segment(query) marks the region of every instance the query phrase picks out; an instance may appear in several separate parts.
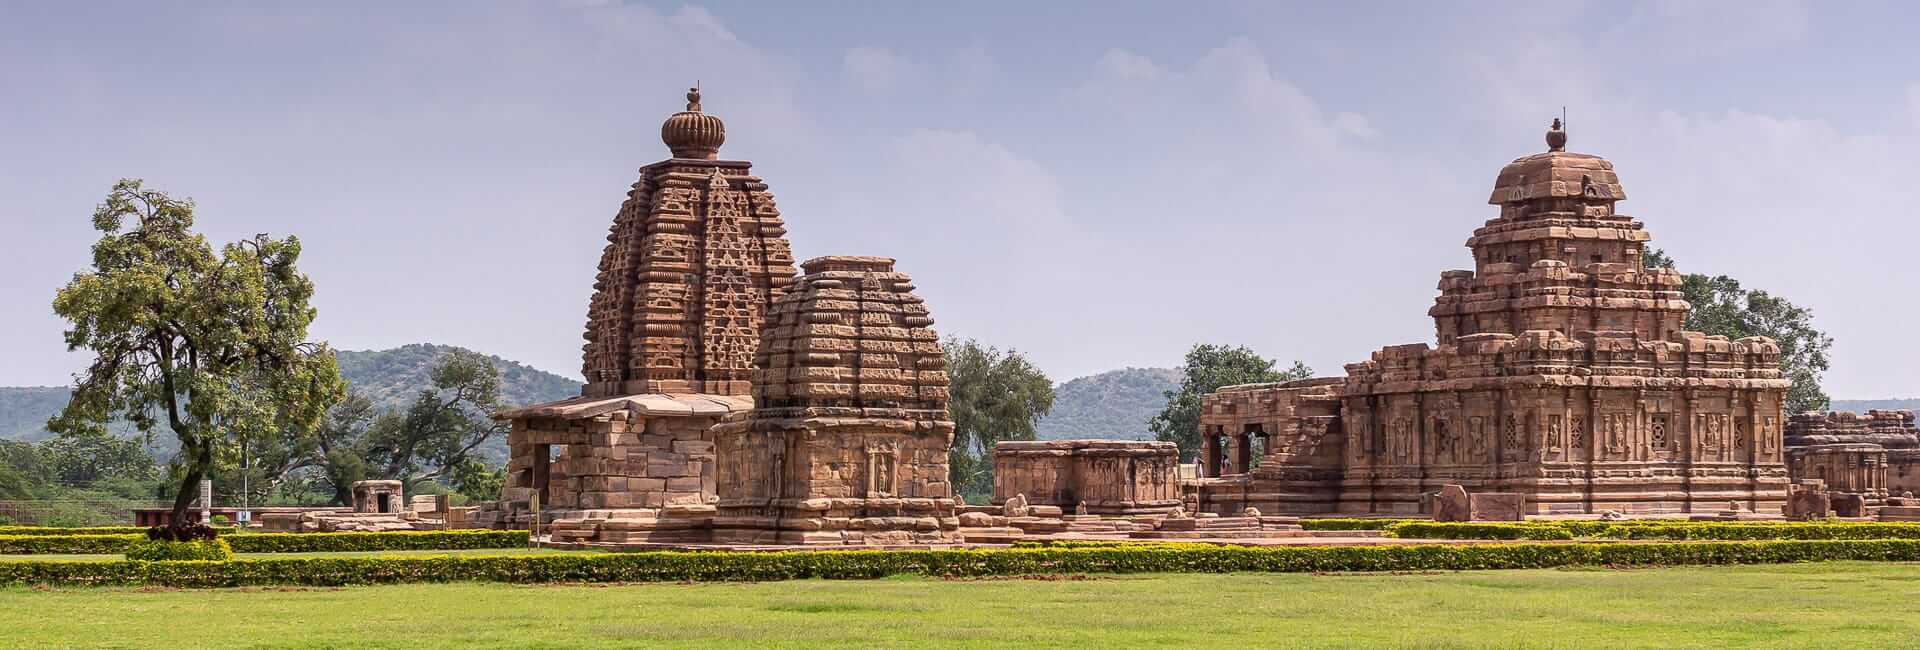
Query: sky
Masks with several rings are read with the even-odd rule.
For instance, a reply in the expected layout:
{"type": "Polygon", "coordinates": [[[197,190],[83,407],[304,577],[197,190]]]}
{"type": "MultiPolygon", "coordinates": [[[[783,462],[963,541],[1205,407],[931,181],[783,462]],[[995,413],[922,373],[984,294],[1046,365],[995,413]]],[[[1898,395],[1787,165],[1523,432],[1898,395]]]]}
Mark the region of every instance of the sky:
{"type": "Polygon", "coordinates": [[[796,256],[888,255],[913,277],[942,331],[1021,352],[1057,380],[1128,366],[1174,366],[1193,343],[1238,344],[1333,375],[1384,345],[1434,341],[1429,308],[1441,270],[1472,267],[1464,239],[1498,210],[1485,202],[1499,168],[1511,159],[1544,150],[1543,130],[1566,107],[1571,149],[1612,159],[1629,196],[1619,209],[1640,219],[1684,271],[1727,275],[1809,307],[1835,342],[1827,392],[1844,399],[1920,395],[1920,346],[1903,345],[1920,311],[1912,296],[1920,188],[1920,5],[1749,1],[1735,3],[817,2],[0,3],[0,385],[65,385],[88,358],[65,350],[53,292],[88,264],[92,209],[123,176],[196,201],[199,228],[217,242],[265,233],[298,235],[320,315],[310,334],[347,350],[427,342],[461,345],[577,377],[586,305],[608,226],[640,166],[668,157],[657,128],[698,81],[706,110],[727,121],[723,158],[751,160],[778,199],[796,256]]]}

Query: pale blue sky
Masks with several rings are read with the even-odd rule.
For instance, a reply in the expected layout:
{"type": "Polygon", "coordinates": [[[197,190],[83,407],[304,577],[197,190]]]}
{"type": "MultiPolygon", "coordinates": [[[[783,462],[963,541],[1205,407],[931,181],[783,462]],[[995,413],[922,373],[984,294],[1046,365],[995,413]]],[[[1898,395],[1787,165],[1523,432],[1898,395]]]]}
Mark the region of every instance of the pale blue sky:
{"type": "Polygon", "coordinates": [[[1172,366],[1194,341],[1238,343],[1333,374],[1385,344],[1433,341],[1428,309],[1440,271],[1469,265],[1464,238],[1495,211],[1484,201],[1501,164],[1540,149],[1543,127],[1567,105],[1574,149],[1612,158],[1630,197],[1623,205],[1686,270],[1728,274],[1811,307],[1837,342],[1828,388],[1836,397],[1920,396],[1920,348],[1909,345],[1920,195],[1920,11],[1905,3],[1325,3],[616,3],[0,3],[0,234],[0,385],[62,384],[85,360],[65,352],[48,305],[55,289],[87,262],[90,208],[124,175],[199,201],[201,228],[221,241],[263,232],[299,234],[322,313],[313,334],[348,349],[427,341],[460,344],[576,376],[585,305],[606,229],[638,167],[666,156],[657,127],[696,78],[730,131],[723,157],[753,160],[786,214],[796,255],[887,254],[917,278],[941,330],[1023,350],[1057,379],[1130,365],[1172,366]]]}

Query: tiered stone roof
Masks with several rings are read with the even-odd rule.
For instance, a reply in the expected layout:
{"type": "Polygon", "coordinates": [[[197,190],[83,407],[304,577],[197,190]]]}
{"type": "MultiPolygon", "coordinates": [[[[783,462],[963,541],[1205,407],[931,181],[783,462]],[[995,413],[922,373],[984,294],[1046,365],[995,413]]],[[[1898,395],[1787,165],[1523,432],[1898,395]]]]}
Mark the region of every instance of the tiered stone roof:
{"type": "Polygon", "coordinates": [[[820,257],[801,264],[804,275],[775,304],[755,378],[757,401],[762,409],[789,407],[837,407],[902,409],[945,412],[949,393],[944,358],[927,309],[907,274],[896,272],[891,257],[820,257]]]}

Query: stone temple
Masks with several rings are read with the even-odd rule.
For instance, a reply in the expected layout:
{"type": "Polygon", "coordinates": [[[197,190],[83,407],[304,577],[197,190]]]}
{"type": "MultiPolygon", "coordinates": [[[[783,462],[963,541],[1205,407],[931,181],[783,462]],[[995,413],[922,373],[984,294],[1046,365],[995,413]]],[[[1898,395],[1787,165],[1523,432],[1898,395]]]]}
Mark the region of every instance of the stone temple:
{"type": "Polygon", "coordinates": [[[583,369],[586,380],[582,397],[505,411],[495,416],[511,421],[508,474],[500,515],[510,523],[524,525],[531,499],[538,496],[544,510],[626,509],[627,536],[642,538],[699,536],[717,501],[713,426],[723,419],[750,411],[753,364],[763,322],[795,273],[784,224],[766,184],[750,174],[751,162],[719,159],[726,129],[719,117],[702,112],[698,88],[689,92],[686,110],[668,117],[660,131],[671,158],[643,167],[612,222],[588,308],[583,369]],[[638,523],[659,514],[676,521],[638,523]]]}
{"type": "Polygon", "coordinates": [[[1788,494],[1782,441],[1784,393],[1789,384],[1778,369],[1779,346],[1761,336],[1734,340],[1681,330],[1690,305],[1681,298],[1677,271],[1642,268],[1642,254],[1651,237],[1640,221],[1615,212],[1626,193],[1609,160],[1565,150],[1566,134],[1557,121],[1547,135],[1548,152],[1519,157],[1499,172],[1488,202],[1500,211],[1467,239],[1475,268],[1442,272],[1432,316],[1438,343],[1389,346],[1346,368],[1346,377],[1225,388],[1203,399],[1201,423],[1203,473],[1197,487],[1201,510],[1231,513],[1250,506],[1269,513],[1429,513],[1425,498],[1447,484],[1522,495],[1527,514],[1718,512],[1733,501],[1754,512],[1777,512],[1788,494]]]}

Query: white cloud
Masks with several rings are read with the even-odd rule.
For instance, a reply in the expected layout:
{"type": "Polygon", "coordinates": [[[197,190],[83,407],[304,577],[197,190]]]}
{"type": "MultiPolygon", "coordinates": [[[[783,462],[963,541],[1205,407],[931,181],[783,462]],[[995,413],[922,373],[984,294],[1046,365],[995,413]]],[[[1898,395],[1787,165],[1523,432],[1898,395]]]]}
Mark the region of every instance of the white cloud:
{"type": "Polygon", "coordinates": [[[870,93],[879,93],[894,90],[907,83],[917,81],[926,75],[926,68],[884,48],[872,47],[858,47],[847,50],[843,58],[842,73],[848,84],[856,89],[870,93]]]}

